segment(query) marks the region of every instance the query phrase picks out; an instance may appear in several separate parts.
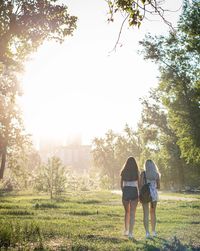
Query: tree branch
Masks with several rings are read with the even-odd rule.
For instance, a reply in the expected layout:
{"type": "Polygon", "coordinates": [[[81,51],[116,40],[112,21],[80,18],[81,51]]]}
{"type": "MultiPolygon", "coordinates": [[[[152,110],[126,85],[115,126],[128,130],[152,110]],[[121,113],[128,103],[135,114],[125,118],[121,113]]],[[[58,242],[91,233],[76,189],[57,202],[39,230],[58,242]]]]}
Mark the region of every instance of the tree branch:
{"type": "Polygon", "coordinates": [[[123,27],[125,23],[129,16],[129,13],[124,19],[121,25],[120,30],[118,34],[118,37],[113,49],[108,53],[110,53],[114,51],[116,51],[116,49],[120,39],[123,27]]]}

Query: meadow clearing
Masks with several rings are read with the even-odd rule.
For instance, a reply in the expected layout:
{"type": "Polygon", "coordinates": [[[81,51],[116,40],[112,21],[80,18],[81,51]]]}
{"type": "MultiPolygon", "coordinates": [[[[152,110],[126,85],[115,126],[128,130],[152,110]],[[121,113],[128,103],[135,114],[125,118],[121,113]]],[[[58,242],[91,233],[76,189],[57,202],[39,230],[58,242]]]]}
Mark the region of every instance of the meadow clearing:
{"type": "Polygon", "coordinates": [[[158,237],[153,239],[145,240],[145,234],[142,221],[142,208],[140,203],[137,208],[135,229],[134,233],[135,239],[131,240],[123,236],[123,218],[124,212],[122,207],[120,194],[109,191],[79,191],[77,192],[70,192],[51,201],[46,194],[34,195],[26,193],[10,194],[5,194],[0,196],[0,250],[77,250],[82,251],[91,250],[118,250],[122,251],[145,250],[159,250],[168,251],[175,250],[179,251],[192,250],[200,250],[200,195],[177,194],[173,193],[169,194],[162,192],[160,195],[160,199],[157,210],[157,227],[158,237]]]}

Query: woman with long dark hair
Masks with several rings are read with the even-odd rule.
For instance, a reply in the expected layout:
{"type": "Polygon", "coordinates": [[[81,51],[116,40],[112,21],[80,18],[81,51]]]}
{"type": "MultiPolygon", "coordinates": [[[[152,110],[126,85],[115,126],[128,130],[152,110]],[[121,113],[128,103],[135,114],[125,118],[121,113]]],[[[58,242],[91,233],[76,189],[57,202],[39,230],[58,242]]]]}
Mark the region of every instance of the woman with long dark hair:
{"type": "Polygon", "coordinates": [[[139,170],[135,159],[132,156],[127,159],[121,172],[121,181],[122,197],[122,201],[125,211],[125,216],[124,220],[125,226],[124,235],[128,235],[129,238],[133,238],[133,231],[135,220],[136,206],[137,208],[139,193],[138,189],[139,179],[139,170]]]}

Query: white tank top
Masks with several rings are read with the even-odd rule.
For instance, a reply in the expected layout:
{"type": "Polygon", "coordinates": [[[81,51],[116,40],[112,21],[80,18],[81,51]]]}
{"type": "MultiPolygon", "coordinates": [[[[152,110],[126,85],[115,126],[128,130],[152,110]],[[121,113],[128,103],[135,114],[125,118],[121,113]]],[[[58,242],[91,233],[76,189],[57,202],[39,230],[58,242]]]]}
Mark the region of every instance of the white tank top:
{"type": "Polygon", "coordinates": [[[129,186],[134,187],[138,187],[138,181],[123,181],[123,186],[129,186]]]}

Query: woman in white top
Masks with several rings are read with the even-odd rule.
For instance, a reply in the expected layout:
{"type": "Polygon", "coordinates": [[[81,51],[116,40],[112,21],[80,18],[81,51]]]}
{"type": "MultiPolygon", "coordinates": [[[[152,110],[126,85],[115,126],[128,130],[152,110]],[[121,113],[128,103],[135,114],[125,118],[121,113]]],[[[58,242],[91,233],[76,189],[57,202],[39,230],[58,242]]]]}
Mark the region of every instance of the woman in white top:
{"type": "Polygon", "coordinates": [[[139,192],[138,188],[139,180],[139,172],[137,164],[134,158],[133,157],[129,157],[126,162],[121,172],[121,182],[122,196],[122,200],[125,211],[125,217],[124,221],[125,225],[124,235],[128,235],[130,237],[128,238],[133,238],[133,229],[135,221],[135,215],[136,209],[138,202],[139,192]]]}
{"type": "Polygon", "coordinates": [[[152,202],[148,203],[142,203],[143,209],[143,219],[144,227],[146,231],[146,238],[150,238],[151,237],[149,231],[149,205],[151,205],[150,210],[150,214],[151,222],[152,234],[154,238],[157,235],[155,230],[156,226],[156,207],[158,199],[158,193],[157,189],[160,189],[160,174],[157,167],[152,160],[147,160],[145,163],[145,174],[143,171],[141,174],[140,184],[140,188],[145,183],[145,179],[144,175],[146,175],[147,184],[148,182],[150,185],[150,193],[152,198],[152,202]]]}

